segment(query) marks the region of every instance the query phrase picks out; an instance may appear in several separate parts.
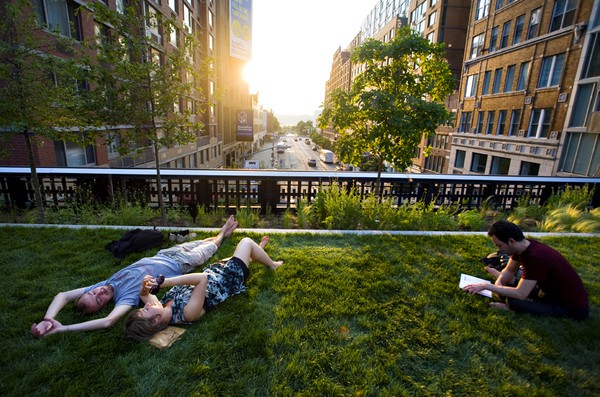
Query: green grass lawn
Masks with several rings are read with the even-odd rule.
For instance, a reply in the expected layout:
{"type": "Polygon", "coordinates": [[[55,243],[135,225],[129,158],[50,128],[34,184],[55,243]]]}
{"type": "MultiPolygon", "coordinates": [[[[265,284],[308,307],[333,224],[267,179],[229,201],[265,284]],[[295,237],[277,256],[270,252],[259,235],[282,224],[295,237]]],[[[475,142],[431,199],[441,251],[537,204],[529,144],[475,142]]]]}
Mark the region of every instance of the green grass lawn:
{"type": "MultiPolygon", "coordinates": [[[[544,237],[539,239],[561,251],[580,273],[589,292],[592,304],[590,320],[583,322],[535,317],[488,309],[488,298],[467,295],[457,287],[461,271],[486,278],[480,258],[495,250],[488,237],[481,235],[446,235],[428,236],[272,234],[268,254],[287,263],[274,273],[252,263],[247,293],[232,298],[198,321],[171,348],[161,351],[147,344],[124,339],[121,322],[110,330],[52,335],[38,340],[28,334],[31,324],[40,320],[54,295],[59,291],[85,286],[110,276],[119,266],[103,246],[124,232],[112,229],[86,229],[1,227],[2,255],[0,325],[4,339],[0,367],[1,396],[81,396],[88,395],[161,396],[400,396],[404,395],[461,396],[600,396],[600,237],[544,237]]],[[[218,257],[230,256],[238,240],[247,234],[237,233],[221,247],[218,257]]],[[[82,321],[68,305],[58,317],[65,324],[82,321]]],[[[131,256],[120,267],[144,255],[131,256]]],[[[248,234],[258,240],[260,235],[248,234]]]]}

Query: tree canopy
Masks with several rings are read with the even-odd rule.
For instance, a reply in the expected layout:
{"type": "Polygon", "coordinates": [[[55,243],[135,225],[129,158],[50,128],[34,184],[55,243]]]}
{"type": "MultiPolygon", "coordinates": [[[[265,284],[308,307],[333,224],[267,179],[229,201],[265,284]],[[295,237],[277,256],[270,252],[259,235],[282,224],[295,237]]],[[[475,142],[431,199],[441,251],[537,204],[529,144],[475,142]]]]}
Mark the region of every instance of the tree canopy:
{"type": "Polygon", "coordinates": [[[350,91],[336,90],[319,118],[320,128],[334,127],[339,134],[335,144],[335,151],[340,160],[349,164],[358,165],[366,153],[379,158],[380,167],[385,160],[401,171],[411,165],[416,150],[423,136],[433,135],[437,127],[450,121],[451,115],[445,108],[443,101],[452,91],[455,85],[446,59],[444,45],[432,43],[407,27],[396,30],[395,38],[386,43],[373,39],[368,39],[351,53],[351,62],[361,65],[362,72],[353,80],[350,91]]]}

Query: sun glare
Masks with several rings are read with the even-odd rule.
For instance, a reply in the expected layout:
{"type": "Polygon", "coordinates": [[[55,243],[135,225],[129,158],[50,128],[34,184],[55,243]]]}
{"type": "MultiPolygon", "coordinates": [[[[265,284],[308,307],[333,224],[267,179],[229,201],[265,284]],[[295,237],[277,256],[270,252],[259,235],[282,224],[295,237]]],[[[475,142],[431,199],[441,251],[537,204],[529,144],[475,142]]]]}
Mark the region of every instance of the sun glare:
{"type": "Polygon", "coordinates": [[[250,83],[252,83],[255,77],[255,72],[253,64],[251,62],[247,62],[243,68],[242,75],[244,79],[245,80],[250,83]]]}

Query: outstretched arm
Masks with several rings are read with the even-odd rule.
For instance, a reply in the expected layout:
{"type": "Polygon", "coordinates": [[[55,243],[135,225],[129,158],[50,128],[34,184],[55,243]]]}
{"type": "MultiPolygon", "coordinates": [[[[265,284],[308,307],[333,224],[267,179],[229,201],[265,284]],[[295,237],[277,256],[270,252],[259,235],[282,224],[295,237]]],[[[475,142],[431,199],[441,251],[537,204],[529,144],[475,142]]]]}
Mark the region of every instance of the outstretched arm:
{"type": "Polygon", "coordinates": [[[73,290],[58,293],[54,298],[47,310],[44,319],[49,318],[53,319],[62,309],[66,304],[78,298],[84,294],[86,287],[73,290]]]}
{"type": "Polygon", "coordinates": [[[54,319],[50,319],[53,328],[45,334],[43,336],[61,332],[78,331],[90,331],[108,328],[115,324],[118,320],[130,310],[133,306],[125,305],[119,305],[114,308],[106,317],[69,325],[64,325],[54,319]]]}
{"type": "Polygon", "coordinates": [[[47,310],[43,320],[39,323],[32,323],[31,332],[34,336],[39,337],[44,336],[52,330],[53,326],[53,321],[54,319],[66,304],[80,297],[85,291],[85,287],[58,293],[53,299],[47,310]]]}

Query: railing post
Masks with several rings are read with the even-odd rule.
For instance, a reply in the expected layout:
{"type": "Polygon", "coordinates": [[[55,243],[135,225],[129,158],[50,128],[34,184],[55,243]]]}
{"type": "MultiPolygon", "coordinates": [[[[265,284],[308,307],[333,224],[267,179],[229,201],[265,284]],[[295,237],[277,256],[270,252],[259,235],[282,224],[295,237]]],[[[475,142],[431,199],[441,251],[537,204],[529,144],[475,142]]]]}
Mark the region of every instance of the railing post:
{"type": "Polygon", "coordinates": [[[595,184],[593,185],[594,191],[594,193],[592,197],[591,204],[592,208],[596,208],[600,207],[600,184],[595,184]]]}
{"type": "Polygon", "coordinates": [[[203,207],[207,208],[211,208],[212,206],[211,191],[209,181],[206,179],[199,179],[196,183],[196,192],[198,204],[203,207]]]}
{"type": "Polygon", "coordinates": [[[279,199],[279,186],[276,180],[270,179],[261,181],[259,186],[258,193],[259,201],[261,205],[261,214],[267,214],[267,207],[270,207],[272,212],[276,210],[279,199]]]}

